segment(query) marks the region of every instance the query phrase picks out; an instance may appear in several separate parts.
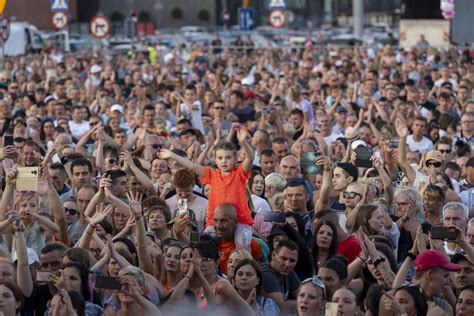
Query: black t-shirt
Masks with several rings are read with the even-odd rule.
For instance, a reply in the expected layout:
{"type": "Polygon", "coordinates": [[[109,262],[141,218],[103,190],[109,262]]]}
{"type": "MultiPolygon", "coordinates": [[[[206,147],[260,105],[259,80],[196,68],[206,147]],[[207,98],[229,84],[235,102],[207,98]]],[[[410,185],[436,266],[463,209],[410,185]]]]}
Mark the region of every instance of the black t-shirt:
{"type": "Polygon", "coordinates": [[[48,284],[42,284],[40,285],[35,285],[32,292],[31,296],[25,298],[24,305],[20,313],[23,316],[27,316],[44,315],[47,309],[47,305],[48,301],[52,299],[53,296],[50,291],[48,284]]]}
{"type": "Polygon", "coordinates": [[[270,263],[266,262],[261,264],[262,279],[262,283],[263,287],[265,293],[269,293],[278,292],[282,293],[284,300],[297,299],[293,294],[297,290],[301,283],[295,271],[293,271],[283,278],[279,279],[276,273],[271,266],[270,263]]]}

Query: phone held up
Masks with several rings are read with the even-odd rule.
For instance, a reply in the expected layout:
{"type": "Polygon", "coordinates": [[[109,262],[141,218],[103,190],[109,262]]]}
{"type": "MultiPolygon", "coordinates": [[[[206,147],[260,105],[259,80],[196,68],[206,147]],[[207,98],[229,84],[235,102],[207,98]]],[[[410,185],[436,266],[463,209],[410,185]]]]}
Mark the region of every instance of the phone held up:
{"type": "Polygon", "coordinates": [[[301,153],[300,159],[300,163],[301,171],[304,174],[316,174],[321,173],[321,167],[315,164],[315,160],[320,156],[320,152],[304,152],[306,153],[301,153]]]}

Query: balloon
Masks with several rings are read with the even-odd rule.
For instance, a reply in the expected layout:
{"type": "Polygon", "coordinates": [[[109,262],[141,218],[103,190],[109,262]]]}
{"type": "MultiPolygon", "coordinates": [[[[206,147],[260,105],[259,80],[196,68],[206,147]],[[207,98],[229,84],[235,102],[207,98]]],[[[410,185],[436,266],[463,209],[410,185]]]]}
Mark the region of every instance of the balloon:
{"type": "Polygon", "coordinates": [[[442,11],[454,11],[454,0],[441,0],[440,7],[442,11]]]}
{"type": "Polygon", "coordinates": [[[452,19],[454,16],[455,15],[455,11],[443,11],[442,14],[445,19],[452,19]]]}

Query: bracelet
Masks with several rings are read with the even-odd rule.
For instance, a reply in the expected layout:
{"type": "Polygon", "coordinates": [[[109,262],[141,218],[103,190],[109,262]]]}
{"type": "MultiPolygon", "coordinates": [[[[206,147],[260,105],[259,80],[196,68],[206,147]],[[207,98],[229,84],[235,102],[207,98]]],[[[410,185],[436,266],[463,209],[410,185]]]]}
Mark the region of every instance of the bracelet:
{"type": "Polygon", "coordinates": [[[408,253],[407,251],[407,257],[411,258],[413,261],[416,259],[417,255],[409,251],[408,253]]]}
{"type": "Polygon", "coordinates": [[[360,259],[360,264],[363,268],[367,267],[367,260],[362,258],[361,256],[358,256],[359,261],[360,259]]]}
{"type": "Polygon", "coordinates": [[[380,258],[374,261],[373,264],[376,269],[377,267],[380,263],[387,261],[386,260],[386,259],[382,257],[383,258],[380,258]]]}

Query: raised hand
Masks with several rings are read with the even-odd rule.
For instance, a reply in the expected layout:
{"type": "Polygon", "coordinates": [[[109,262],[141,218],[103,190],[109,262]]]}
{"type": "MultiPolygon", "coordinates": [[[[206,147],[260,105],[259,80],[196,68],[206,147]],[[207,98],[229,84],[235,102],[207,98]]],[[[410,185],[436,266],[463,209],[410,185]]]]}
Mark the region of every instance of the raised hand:
{"type": "Polygon", "coordinates": [[[142,209],[141,200],[142,202],[142,195],[138,192],[134,194],[134,193],[130,191],[130,192],[127,193],[127,197],[129,201],[129,205],[132,212],[136,219],[142,216],[143,216],[142,209]]]}
{"type": "Polygon", "coordinates": [[[119,154],[119,159],[123,161],[124,161],[125,164],[129,165],[129,166],[134,164],[133,160],[129,151],[125,150],[119,154]]]}
{"type": "Polygon", "coordinates": [[[397,133],[399,136],[400,137],[404,137],[408,135],[408,127],[407,127],[405,122],[403,122],[400,118],[396,118],[395,122],[395,126],[397,131],[397,133]]]}
{"type": "Polygon", "coordinates": [[[390,311],[396,315],[406,314],[404,309],[398,301],[391,295],[385,292],[384,294],[385,298],[385,304],[384,302],[385,308],[386,310],[390,311]]]}
{"type": "Polygon", "coordinates": [[[104,220],[107,216],[113,212],[114,208],[112,205],[107,205],[105,208],[103,203],[102,202],[97,211],[92,217],[89,222],[92,226],[96,226],[97,225],[104,220]]]}
{"type": "Polygon", "coordinates": [[[161,159],[168,159],[172,157],[172,152],[170,150],[166,149],[160,149],[158,153],[157,151],[157,156],[161,159]]]}
{"type": "Polygon", "coordinates": [[[325,156],[319,156],[319,157],[315,159],[315,164],[320,167],[327,171],[330,170],[330,164],[329,159],[325,156]]]}
{"type": "Polygon", "coordinates": [[[247,140],[248,134],[249,134],[247,128],[243,126],[240,126],[237,132],[237,138],[240,144],[247,140]]]}

